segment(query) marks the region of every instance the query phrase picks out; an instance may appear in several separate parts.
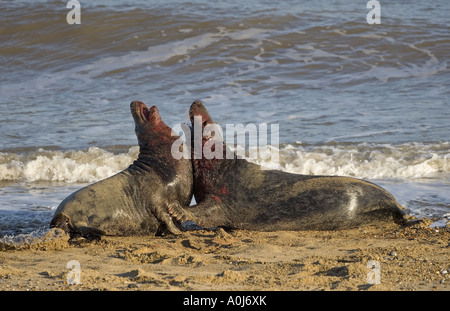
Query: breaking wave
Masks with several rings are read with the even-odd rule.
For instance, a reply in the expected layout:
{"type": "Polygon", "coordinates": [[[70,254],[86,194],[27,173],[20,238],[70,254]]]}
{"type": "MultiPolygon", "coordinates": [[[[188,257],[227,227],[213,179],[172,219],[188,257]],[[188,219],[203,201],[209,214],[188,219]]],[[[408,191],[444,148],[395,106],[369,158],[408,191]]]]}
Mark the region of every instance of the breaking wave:
{"type": "MultiPolygon", "coordinates": [[[[322,145],[306,145],[299,143],[281,145],[279,151],[279,162],[272,159],[253,161],[267,168],[276,169],[299,174],[352,176],[360,178],[373,179],[417,179],[421,178],[442,179],[448,179],[450,175],[450,143],[446,142],[439,143],[409,143],[397,145],[385,144],[351,143],[330,143],[322,145]]],[[[0,181],[26,181],[30,182],[43,181],[54,181],[72,183],[94,182],[108,177],[126,168],[138,157],[139,146],[132,146],[125,152],[116,154],[98,147],[92,147],[87,150],[53,151],[40,149],[26,154],[7,152],[0,152],[0,181]]]]}
{"type": "Polygon", "coordinates": [[[96,147],[92,147],[85,151],[48,151],[40,149],[38,151],[26,155],[14,153],[0,153],[0,180],[17,181],[48,181],[77,182],[81,183],[94,182],[108,177],[124,169],[137,158],[139,150],[139,146],[134,146],[129,149],[127,153],[115,154],[106,150],[96,147]]]}
{"type": "Polygon", "coordinates": [[[289,172],[300,174],[323,175],[334,175],[351,176],[368,179],[418,179],[422,178],[447,179],[450,174],[450,155],[449,142],[432,144],[412,143],[398,145],[384,144],[335,144],[306,146],[291,144],[285,145],[280,151],[280,162],[278,166],[268,162],[260,162],[260,164],[271,168],[277,168],[289,172]]]}

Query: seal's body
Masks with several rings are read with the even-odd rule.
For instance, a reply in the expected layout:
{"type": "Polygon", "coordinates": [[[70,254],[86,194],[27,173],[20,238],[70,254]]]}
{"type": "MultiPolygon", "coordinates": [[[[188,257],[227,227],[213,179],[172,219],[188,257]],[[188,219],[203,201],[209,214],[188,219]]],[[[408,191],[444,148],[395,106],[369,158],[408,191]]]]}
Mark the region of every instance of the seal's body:
{"type": "MultiPolygon", "coordinates": [[[[293,174],[275,170],[263,170],[260,166],[239,158],[226,159],[226,146],[222,144],[224,154],[223,159],[211,158],[193,159],[194,179],[194,196],[198,204],[185,210],[179,206],[172,206],[170,213],[180,220],[191,220],[204,227],[224,227],[264,231],[287,230],[329,230],[350,228],[368,224],[392,222],[404,223],[405,215],[401,207],[390,193],[375,184],[355,178],[334,176],[317,176],[293,174]]],[[[202,116],[202,127],[215,123],[204,106],[198,100],[192,104],[190,111],[191,123],[195,116],[202,116]]],[[[203,137],[203,148],[211,137],[203,137]]],[[[217,147],[217,143],[208,145],[217,147]]],[[[192,126],[192,130],[200,127],[192,126]]],[[[190,137],[196,137],[194,132],[190,137]]]]}
{"type": "Polygon", "coordinates": [[[135,123],[135,128],[140,148],[138,159],[131,164],[128,168],[108,178],[90,185],[75,192],[62,201],[55,213],[50,226],[61,228],[73,235],[79,234],[89,238],[97,238],[102,234],[123,236],[128,235],[137,235],[160,234],[166,232],[177,234],[181,233],[166,210],[172,204],[178,204],[182,206],[188,206],[191,200],[193,188],[191,160],[182,158],[178,161],[171,156],[171,146],[178,136],[172,136],[171,129],[162,120],[156,107],[147,108],[143,102],[133,101],[130,107],[135,123]]]}

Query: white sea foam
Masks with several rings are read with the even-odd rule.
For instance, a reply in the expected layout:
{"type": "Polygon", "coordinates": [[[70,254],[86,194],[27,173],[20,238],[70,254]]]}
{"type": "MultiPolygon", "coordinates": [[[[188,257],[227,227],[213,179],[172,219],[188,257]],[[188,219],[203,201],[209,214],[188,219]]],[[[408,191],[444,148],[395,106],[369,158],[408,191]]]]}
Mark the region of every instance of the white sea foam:
{"type": "Polygon", "coordinates": [[[85,151],[47,151],[39,150],[35,153],[24,155],[9,153],[0,153],[0,180],[21,181],[53,181],[76,182],[92,182],[106,178],[122,170],[132,163],[137,157],[139,148],[136,146],[129,149],[128,153],[116,154],[112,153],[100,148],[92,147],[85,151]]]}
{"type": "MultiPolygon", "coordinates": [[[[337,144],[317,145],[288,144],[280,147],[279,152],[279,161],[273,161],[273,158],[252,160],[266,168],[301,174],[354,176],[359,178],[376,179],[413,179],[426,178],[447,180],[450,176],[450,142],[432,144],[412,143],[399,145],[379,144],[337,144]]],[[[92,147],[84,151],[49,151],[41,150],[25,155],[14,153],[0,153],[0,180],[17,181],[58,181],[72,183],[94,182],[108,177],[126,168],[137,158],[139,149],[136,145],[129,148],[128,152],[116,154],[97,147],[92,147]]]]}
{"type": "Polygon", "coordinates": [[[270,161],[255,161],[268,168],[279,169],[292,173],[314,175],[334,175],[351,176],[370,179],[416,179],[423,178],[448,179],[450,174],[450,155],[449,142],[427,145],[414,143],[398,145],[359,144],[355,145],[334,145],[314,146],[286,145],[280,149],[280,163],[274,163],[270,161]]]}

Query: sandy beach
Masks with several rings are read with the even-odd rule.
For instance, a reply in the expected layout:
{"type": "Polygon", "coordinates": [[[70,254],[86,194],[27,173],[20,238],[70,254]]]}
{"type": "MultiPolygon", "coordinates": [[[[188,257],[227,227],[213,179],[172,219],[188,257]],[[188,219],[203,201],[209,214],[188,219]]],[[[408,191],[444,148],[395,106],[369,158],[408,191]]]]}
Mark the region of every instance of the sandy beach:
{"type": "Polygon", "coordinates": [[[320,291],[325,290],[374,291],[450,290],[449,270],[450,228],[429,228],[430,222],[425,221],[421,224],[409,228],[391,227],[368,227],[342,231],[294,231],[260,232],[238,230],[227,232],[222,229],[215,231],[202,230],[185,232],[177,237],[105,237],[99,241],[89,242],[83,239],[71,240],[61,231],[53,229],[40,239],[22,245],[0,244],[0,290],[5,291],[85,291],[100,290],[113,291],[160,290],[169,291],[214,290],[233,291],[238,290],[253,291],[257,290],[274,291],[320,291]],[[72,265],[68,268],[67,262],[75,260],[80,266],[72,265]]]}

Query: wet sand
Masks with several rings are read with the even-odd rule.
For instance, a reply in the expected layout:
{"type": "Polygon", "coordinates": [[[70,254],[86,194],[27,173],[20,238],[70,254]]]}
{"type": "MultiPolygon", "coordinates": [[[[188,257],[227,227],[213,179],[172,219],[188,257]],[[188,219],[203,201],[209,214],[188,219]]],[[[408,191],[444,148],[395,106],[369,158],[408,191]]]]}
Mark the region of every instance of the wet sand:
{"type": "Polygon", "coordinates": [[[391,227],[368,227],[342,231],[293,231],[259,232],[238,230],[229,232],[223,230],[211,231],[202,230],[185,232],[180,237],[105,237],[99,241],[89,242],[83,239],[68,241],[68,236],[54,229],[41,239],[22,245],[0,244],[0,291],[28,290],[49,291],[54,290],[75,291],[105,290],[110,291],[162,290],[166,291],[214,290],[233,291],[237,290],[296,291],[336,290],[369,291],[450,290],[449,264],[450,244],[450,228],[430,228],[426,222],[409,228],[391,227]],[[67,263],[72,260],[79,261],[80,270],[73,266],[67,268],[67,263]],[[82,284],[69,284],[78,281],[82,284]]]}

